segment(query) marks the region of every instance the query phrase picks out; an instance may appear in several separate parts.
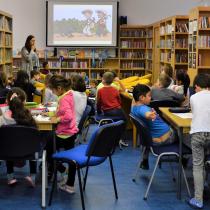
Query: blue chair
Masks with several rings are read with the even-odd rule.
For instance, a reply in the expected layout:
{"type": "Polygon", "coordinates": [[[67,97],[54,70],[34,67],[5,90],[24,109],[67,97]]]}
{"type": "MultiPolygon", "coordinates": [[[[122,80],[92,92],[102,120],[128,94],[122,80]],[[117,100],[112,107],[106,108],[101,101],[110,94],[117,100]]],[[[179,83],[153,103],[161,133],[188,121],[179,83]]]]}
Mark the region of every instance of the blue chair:
{"type": "Polygon", "coordinates": [[[11,125],[9,126],[4,126],[0,127],[0,159],[3,160],[9,160],[13,161],[22,160],[30,160],[41,161],[42,163],[42,208],[46,208],[46,198],[47,178],[46,180],[47,175],[46,170],[47,170],[46,163],[46,151],[43,150],[44,144],[44,143],[40,135],[40,133],[37,129],[29,127],[18,125],[11,125]]]}
{"type": "MultiPolygon", "coordinates": [[[[146,149],[149,149],[154,156],[157,157],[156,163],[154,168],[148,185],[144,196],[144,200],[147,200],[148,195],[154,176],[159,162],[164,156],[169,157],[175,157],[175,159],[167,160],[170,162],[174,162],[174,161],[178,162],[179,155],[179,142],[175,142],[175,143],[169,145],[155,146],[152,143],[152,138],[148,128],[141,119],[138,118],[132,114],[130,114],[130,117],[135,126],[136,127],[140,145],[143,147],[142,155],[138,164],[137,169],[135,175],[133,179],[134,183],[136,181],[136,177],[142,160],[143,155],[146,149]]],[[[191,198],[191,196],[188,184],[185,173],[184,169],[182,166],[182,170],[184,178],[184,179],[187,189],[189,195],[191,198]]],[[[191,154],[191,153],[190,149],[183,145],[183,154],[191,154]]]]}
{"type": "MultiPolygon", "coordinates": [[[[89,167],[98,165],[104,162],[108,157],[109,160],[112,176],[115,194],[116,200],[118,197],[115,179],[113,166],[111,157],[115,150],[116,145],[120,139],[123,132],[125,128],[125,124],[124,121],[117,121],[117,122],[106,124],[96,128],[91,137],[89,141],[89,144],[85,145],[81,145],[70,150],[60,152],[53,154],[53,159],[57,161],[76,164],[77,171],[79,183],[80,192],[82,205],[83,210],[85,209],[85,205],[84,201],[83,192],[85,189],[89,167]],[[84,178],[83,189],[82,188],[81,175],[80,171],[82,168],[86,168],[86,170],[84,178]]],[[[51,205],[52,199],[53,194],[56,181],[56,177],[57,171],[55,171],[53,184],[51,192],[49,201],[49,205],[51,205]]]]}

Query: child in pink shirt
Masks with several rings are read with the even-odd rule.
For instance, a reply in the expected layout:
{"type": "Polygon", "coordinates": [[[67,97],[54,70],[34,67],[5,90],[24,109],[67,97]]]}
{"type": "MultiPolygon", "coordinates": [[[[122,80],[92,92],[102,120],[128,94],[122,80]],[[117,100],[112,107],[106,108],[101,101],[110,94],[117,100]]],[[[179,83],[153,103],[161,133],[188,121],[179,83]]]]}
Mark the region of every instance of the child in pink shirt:
{"type": "MultiPolygon", "coordinates": [[[[56,112],[56,116],[55,116],[58,123],[56,131],[56,149],[63,148],[66,150],[70,149],[74,147],[75,141],[77,135],[78,129],[76,125],[76,116],[75,114],[73,94],[71,90],[70,89],[71,85],[71,81],[59,75],[55,75],[50,78],[49,83],[49,87],[52,91],[53,93],[59,97],[57,110],[56,112]]],[[[74,185],[76,170],[76,165],[72,164],[69,164],[69,169],[67,182],[62,184],[60,184],[60,189],[65,191],[69,193],[74,193],[74,185]]],[[[58,164],[58,171],[62,173],[65,173],[66,169],[61,163],[59,166],[58,164]]]]}

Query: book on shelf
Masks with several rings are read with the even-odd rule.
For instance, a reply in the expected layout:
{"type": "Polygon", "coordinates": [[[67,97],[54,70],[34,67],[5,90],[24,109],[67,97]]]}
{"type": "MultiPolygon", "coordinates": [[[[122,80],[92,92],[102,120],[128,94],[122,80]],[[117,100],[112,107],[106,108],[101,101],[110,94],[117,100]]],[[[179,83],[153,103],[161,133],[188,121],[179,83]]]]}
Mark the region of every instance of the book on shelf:
{"type": "Polygon", "coordinates": [[[210,48],[210,35],[200,35],[198,38],[198,47],[203,48],[210,48]]]}
{"type": "Polygon", "coordinates": [[[12,31],[12,19],[10,18],[5,17],[4,20],[4,29],[7,31],[12,31]]]}
{"type": "Polygon", "coordinates": [[[176,32],[186,33],[189,32],[188,25],[187,23],[176,23],[176,32]]]}
{"type": "Polygon", "coordinates": [[[12,35],[10,34],[5,34],[5,46],[10,47],[12,46],[12,35]]]}
{"type": "Polygon", "coordinates": [[[0,29],[3,29],[4,27],[3,17],[4,16],[0,15],[0,29]]]}
{"type": "Polygon", "coordinates": [[[210,16],[200,16],[198,20],[198,25],[199,29],[201,29],[210,28],[210,16]]]}

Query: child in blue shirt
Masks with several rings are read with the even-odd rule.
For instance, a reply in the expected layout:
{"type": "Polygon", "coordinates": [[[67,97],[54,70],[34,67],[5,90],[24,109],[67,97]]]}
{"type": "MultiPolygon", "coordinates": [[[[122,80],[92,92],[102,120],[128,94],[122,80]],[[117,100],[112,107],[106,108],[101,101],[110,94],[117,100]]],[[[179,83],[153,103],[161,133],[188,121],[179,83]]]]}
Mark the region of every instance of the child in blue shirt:
{"type": "MultiPolygon", "coordinates": [[[[164,122],[154,110],[148,106],[150,104],[151,98],[151,91],[149,87],[145,85],[141,85],[139,84],[134,87],[133,92],[133,96],[134,100],[132,104],[131,113],[142,120],[149,129],[152,138],[153,144],[158,145],[163,145],[170,144],[176,141],[175,133],[174,132],[170,127],[169,125],[164,122]]],[[[142,162],[140,167],[144,169],[149,169],[148,159],[149,151],[150,150],[146,150],[144,153],[142,162]]]]}

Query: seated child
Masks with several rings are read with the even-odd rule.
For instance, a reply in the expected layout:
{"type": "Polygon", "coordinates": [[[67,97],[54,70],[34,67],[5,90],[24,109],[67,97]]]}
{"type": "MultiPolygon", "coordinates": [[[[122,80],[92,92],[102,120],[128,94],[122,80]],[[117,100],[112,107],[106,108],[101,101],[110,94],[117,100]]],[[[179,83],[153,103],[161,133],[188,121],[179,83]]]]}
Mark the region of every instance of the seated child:
{"type": "Polygon", "coordinates": [[[40,72],[45,75],[49,74],[50,73],[49,69],[49,65],[47,61],[43,62],[42,66],[44,67],[40,69],[40,72]]]}
{"type": "MultiPolygon", "coordinates": [[[[173,73],[173,69],[171,65],[165,64],[167,65],[162,66],[164,67],[162,68],[159,76],[162,75],[166,75],[170,77],[170,83],[167,88],[171,88],[172,85],[174,85],[173,73]]],[[[159,79],[159,77],[157,81],[154,85],[154,87],[158,87],[160,82],[159,79]]]]}
{"type": "Polygon", "coordinates": [[[40,96],[43,94],[41,92],[37,90],[35,86],[29,82],[29,77],[26,71],[21,70],[19,71],[18,71],[16,80],[15,81],[14,85],[15,87],[19,87],[23,90],[24,90],[27,96],[27,101],[32,102],[33,100],[33,94],[40,96]]]}
{"type": "Polygon", "coordinates": [[[37,88],[43,88],[46,86],[41,82],[40,81],[41,76],[40,71],[36,70],[32,70],[34,71],[31,71],[31,81],[30,79],[31,84],[32,84],[37,88]]]}
{"type": "Polygon", "coordinates": [[[47,76],[46,74],[45,81],[45,86],[46,86],[45,90],[44,101],[44,105],[50,105],[51,102],[57,102],[58,98],[57,95],[53,94],[52,90],[49,88],[49,81],[53,75],[52,74],[48,74],[47,76]]]}
{"type": "MultiPolygon", "coordinates": [[[[121,102],[119,90],[118,90],[114,87],[112,85],[114,78],[114,76],[112,72],[105,72],[103,75],[103,77],[102,82],[104,86],[98,90],[97,95],[96,103],[97,105],[97,111],[100,115],[101,113],[105,116],[111,116],[115,117],[115,119],[127,121],[126,116],[124,112],[121,107],[121,102]]],[[[128,144],[122,140],[120,140],[119,145],[122,146],[128,146],[128,144]]]]}
{"type": "Polygon", "coordinates": [[[185,96],[185,100],[182,102],[182,106],[188,106],[189,104],[189,99],[190,95],[189,91],[190,79],[188,75],[188,74],[181,70],[179,70],[178,72],[177,70],[176,77],[176,85],[173,85],[169,88],[171,89],[177,93],[181,94],[185,96]]]}
{"type": "Polygon", "coordinates": [[[84,80],[85,81],[85,85],[89,85],[89,79],[86,73],[87,72],[81,72],[81,76],[84,80]]]}
{"type": "MultiPolygon", "coordinates": [[[[142,120],[149,129],[152,137],[153,144],[158,145],[163,145],[170,144],[176,141],[175,133],[173,129],[160,118],[157,114],[152,108],[148,106],[150,104],[151,98],[151,91],[149,87],[145,85],[141,85],[139,84],[134,87],[133,92],[134,103],[132,104],[131,113],[142,120]]],[[[143,155],[143,159],[140,166],[143,169],[149,169],[148,159],[149,151],[147,149],[143,155]]]]}
{"type": "Polygon", "coordinates": [[[97,89],[96,88],[98,84],[99,83],[95,80],[90,80],[90,88],[89,97],[96,97],[96,93],[97,89]]]}
{"type": "Polygon", "coordinates": [[[102,79],[104,86],[98,90],[97,97],[97,102],[96,100],[97,106],[97,111],[98,113],[102,113],[106,116],[119,116],[119,119],[125,120],[126,122],[126,118],[124,113],[121,107],[121,103],[119,91],[111,85],[113,83],[114,77],[113,73],[111,72],[105,72],[103,75],[103,79],[102,79]]]}
{"type": "Polygon", "coordinates": [[[152,100],[174,100],[180,103],[183,101],[184,101],[184,96],[183,94],[179,94],[175,92],[168,88],[171,82],[171,78],[165,74],[160,74],[159,81],[159,87],[156,87],[152,88],[151,93],[152,100]]]}
{"type": "Polygon", "coordinates": [[[9,88],[7,87],[8,81],[7,77],[5,72],[0,72],[0,96],[2,99],[1,101],[0,99],[0,103],[5,103],[5,101],[8,91],[9,93],[9,88]]]}
{"type": "MultiPolygon", "coordinates": [[[[9,110],[4,113],[3,114],[0,118],[0,126],[7,125],[11,125],[15,124],[27,126],[36,128],[36,124],[29,110],[24,107],[24,104],[26,100],[26,96],[24,92],[24,91],[19,88],[12,88],[9,92],[7,96],[7,101],[9,108],[9,110]]],[[[9,185],[14,185],[17,181],[14,176],[14,171],[13,166],[14,168],[14,162],[12,161],[6,161],[7,170],[8,184],[9,185]]],[[[29,186],[35,187],[35,182],[36,166],[36,162],[32,161],[29,161],[30,169],[30,174],[25,177],[26,181],[31,185],[29,186]]]]}

